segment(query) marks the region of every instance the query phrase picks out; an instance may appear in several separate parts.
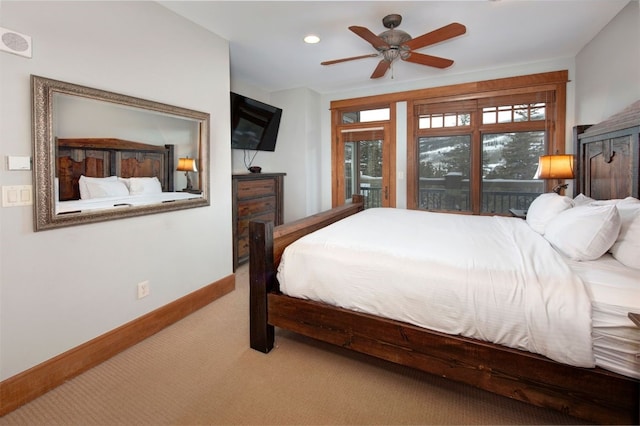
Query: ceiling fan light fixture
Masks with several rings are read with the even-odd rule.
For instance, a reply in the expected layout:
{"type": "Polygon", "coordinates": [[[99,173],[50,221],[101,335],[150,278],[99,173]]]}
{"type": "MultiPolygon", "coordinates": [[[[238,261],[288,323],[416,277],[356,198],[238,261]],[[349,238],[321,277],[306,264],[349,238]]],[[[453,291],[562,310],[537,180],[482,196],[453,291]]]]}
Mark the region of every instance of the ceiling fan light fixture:
{"type": "Polygon", "coordinates": [[[400,52],[399,49],[395,48],[391,48],[381,52],[385,60],[389,62],[392,62],[400,56],[400,52]]]}
{"type": "Polygon", "coordinates": [[[315,44],[320,42],[320,40],[319,36],[312,34],[305,36],[304,39],[303,39],[305,43],[310,44],[315,44]]]}

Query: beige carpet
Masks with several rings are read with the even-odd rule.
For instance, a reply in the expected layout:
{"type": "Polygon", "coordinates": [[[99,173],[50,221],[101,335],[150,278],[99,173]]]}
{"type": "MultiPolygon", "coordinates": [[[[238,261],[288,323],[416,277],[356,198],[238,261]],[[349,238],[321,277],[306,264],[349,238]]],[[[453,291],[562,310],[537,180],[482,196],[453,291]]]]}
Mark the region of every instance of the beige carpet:
{"type": "Polygon", "coordinates": [[[186,425],[209,424],[540,424],[578,424],[582,422],[555,412],[538,408],[472,388],[280,331],[276,335],[276,348],[268,355],[251,350],[248,345],[248,266],[244,265],[237,272],[237,290],[141,343],[0,419],[0,425],[186,425]]]}

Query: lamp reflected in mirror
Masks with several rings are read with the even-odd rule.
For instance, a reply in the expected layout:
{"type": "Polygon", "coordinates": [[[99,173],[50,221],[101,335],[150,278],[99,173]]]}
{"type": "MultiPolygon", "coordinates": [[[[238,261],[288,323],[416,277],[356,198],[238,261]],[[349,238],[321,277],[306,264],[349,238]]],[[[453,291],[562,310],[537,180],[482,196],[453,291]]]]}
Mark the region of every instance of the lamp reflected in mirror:
{"type": "Polygon", "coordinates": [[[553,187],[552,191],[559,194],[568,187],[568,184],[560,182],[565,179],[574,179],[574,156],[569,154],[557,154],[553,155],[548,155],[540,156],[538,167],[533,179],[554,179],[558,180],[558,184],[553,187]]]}
{"type": "Polygon", "coordinates": [[[190,172],[198,172],[198,171],[195,159],[186,157],[188,158],[179,158],[178,165],[176,170],[185,172],[186,180],[186,186],[182,191],[189,192],[193,192],[194,190],[190,174],[190,172]]]}

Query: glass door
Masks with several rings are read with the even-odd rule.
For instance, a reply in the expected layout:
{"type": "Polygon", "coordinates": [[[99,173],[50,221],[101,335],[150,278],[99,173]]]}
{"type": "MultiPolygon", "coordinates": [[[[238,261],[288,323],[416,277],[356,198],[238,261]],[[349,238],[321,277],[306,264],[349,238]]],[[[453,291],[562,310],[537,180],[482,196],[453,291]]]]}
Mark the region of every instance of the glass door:
{"type": "Polygon", "coordinates": [[[387,125],[378,127],[360,128],[344,128],[339,130],[338,145],[338,168],[343,170],[337,172],[336,186],[334,190],[343,197],[338,197],[338,204],[343,204],[351,200],[352,194],[359,194],[364,196],[365,208],[380,207],[389,207],[396,204],[392,202],[390,183],[391,167],[388,158],[388,149],[385,144],[388,133],[387,125]]]}

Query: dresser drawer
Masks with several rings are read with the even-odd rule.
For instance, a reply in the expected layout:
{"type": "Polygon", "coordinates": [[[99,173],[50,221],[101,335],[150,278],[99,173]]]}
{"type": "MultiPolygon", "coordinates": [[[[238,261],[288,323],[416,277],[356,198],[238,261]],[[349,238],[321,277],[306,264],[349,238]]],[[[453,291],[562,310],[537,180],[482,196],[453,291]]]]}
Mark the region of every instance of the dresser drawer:
{"type": "Polygon", "coordinates": [[[258,220],[275,221],[275,211],[255,216],[250,218],[242,219],[238,220],[237,225],[237,255],[239,259],[243,259],[245,257],[249,255],[249,222],[253,220],[258,220]]]}
{"type": "Polygon", "coordinates": [[[239,237],[248,236],[249,224],[250,221],[257,220],[273,221],[275,224],[276,215],[276,211],[266,213],[244,218],[239,218],[237,222],[237,236],[239,237]]]}
{"type": "Polygon", "coordinates": [[[245,181],[239,181],[237,184],[237,198],[240,199],[251,198],[268,195],[276,194],[276,181],[273,179],[257,179],[259,180],[245,181]]]}
{"type": "Polygon", "coordinates": [[[238,201],[237,206],[237,215],[238,219],[253,215],[257,213],[261,213],[276,210],[277,200],[275,195],[251,200],[238,201]]]}

